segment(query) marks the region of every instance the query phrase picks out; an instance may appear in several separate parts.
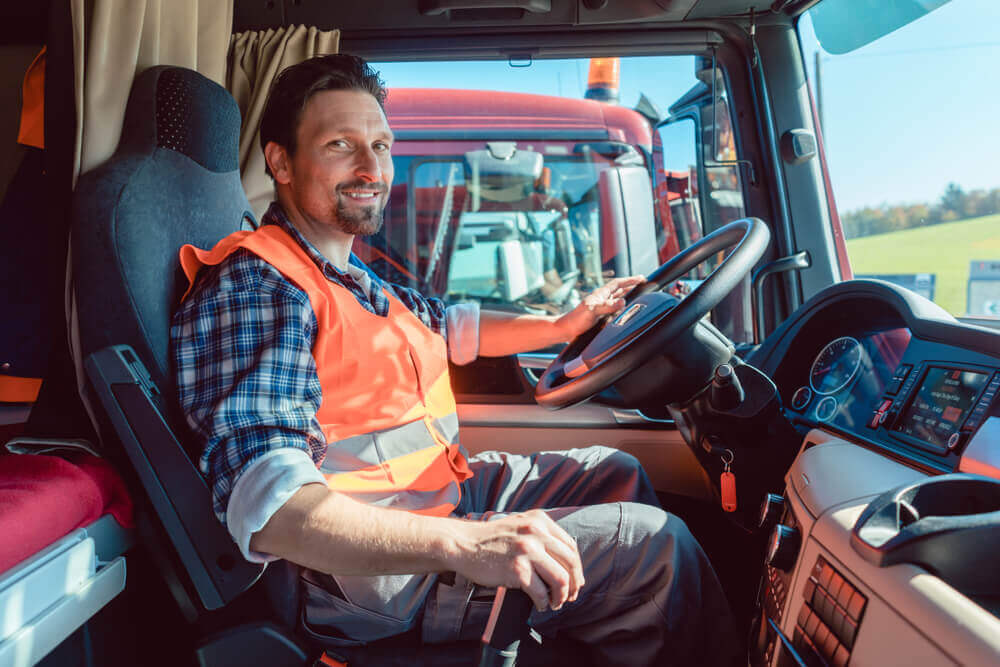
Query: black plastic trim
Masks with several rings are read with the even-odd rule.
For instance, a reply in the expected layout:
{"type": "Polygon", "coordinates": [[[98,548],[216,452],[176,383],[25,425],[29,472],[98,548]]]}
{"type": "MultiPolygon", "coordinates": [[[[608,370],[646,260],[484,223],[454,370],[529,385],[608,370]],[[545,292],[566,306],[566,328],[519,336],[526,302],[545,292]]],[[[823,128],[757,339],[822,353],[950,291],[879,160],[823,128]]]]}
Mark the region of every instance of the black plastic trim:
{"type": "Polygon", "coordinates": [[[247,665],[266,665],[270,667],[304,667],[310,664],[307,652],[278,627],[270,623],[253,623],[221,631],[205,640],[195,651],[198,667],[241,667],[247,665]]]}
{"type": "Polygon", "coordinates": [[[85,362],[86,373],[158,517],[176,550],[204,608],[210,610],[222,607],[251,586],[263,572],[263,565],[250,563],[244,559],[228,533],[211,512],[211,494],[205,481],[189,458],[165,417],[161,398],[146,369],[130,346],[117,345],[104,348],[88,356],[85,362]]]}

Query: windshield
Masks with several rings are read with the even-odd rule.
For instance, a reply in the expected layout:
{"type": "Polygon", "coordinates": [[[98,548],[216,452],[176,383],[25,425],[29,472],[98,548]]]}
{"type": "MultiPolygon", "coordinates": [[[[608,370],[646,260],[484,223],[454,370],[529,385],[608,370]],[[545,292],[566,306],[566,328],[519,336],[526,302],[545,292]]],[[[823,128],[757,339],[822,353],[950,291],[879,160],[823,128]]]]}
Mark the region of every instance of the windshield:
{"type": "MultiPolygon", "coordinates": [[[[392,149],[394,176],[383,228],[377,235],[355,241],[354,251],[381,276],[452,303],[475,300],[490,308],[543,313],[567,312],[612,276],[646,274],[712,230],[744,214],[742,180],[730,161],[736,151],[724,85],[719,85],[720,104],[710,104],[710,61],[702,56],[671,56],[508,61],[373,63],[389,88],[385,108],[395,139],[392,149]],[[717,168],[699,170],[695,147],[700,133],[709,133],[716,122],[721,127],[717,168]]],[[[740,312],[722,323],[736,339],[746,338],[740,312]]]]}
{"type": "Polygon", "coordinates": [[[425,286],[433,294],[454,302],[471,299],[501,305],[535,296],[538,303],[551,302],[559,289],[564,291],[561,305],[571,290],[591,290],[619,271],[620,253],[613,230],[601,229],[599,213],[600,173],[615,166],[622,155],[646,172],[650,168],[637,148],[623,143],[619,154],[600,155],[585,143],[536,141],[530,142],[412,142],[397,146],[394,158],[396,177],[383,235],[371,243],[384,242],[394,256],[405,257],[406,271],[395,270],[394,281],[425,286]],[[526,274],[518,286],[508,285],[512,278],[504,265],[498,275],[498,254],[504,262],[511,251],[520,253],[516,260],[526,274]],[[415,238],[415,253],[409,252],[411,235],[415,238]]]}
{"type": "Polygon", "coordinates": [[[1000,317],[1000,172],[995,163],[1000,150],[1000,132],[996,131],[996,110],[1000,104],[1000,44],[995,33],[1000,21],[1000,4],[993,0],[961,0],[924,2],[928,14],[864,46],[836,56],[822,46],[841,52],[844,43],[829,25],[820,25],[826,16],[853,0],[826,0],[802,16],[800,34],[823,135],[831,181],[855,277],[879,278],[907,287],[934,301],[953,315],[992,319],[1000,317]]]}

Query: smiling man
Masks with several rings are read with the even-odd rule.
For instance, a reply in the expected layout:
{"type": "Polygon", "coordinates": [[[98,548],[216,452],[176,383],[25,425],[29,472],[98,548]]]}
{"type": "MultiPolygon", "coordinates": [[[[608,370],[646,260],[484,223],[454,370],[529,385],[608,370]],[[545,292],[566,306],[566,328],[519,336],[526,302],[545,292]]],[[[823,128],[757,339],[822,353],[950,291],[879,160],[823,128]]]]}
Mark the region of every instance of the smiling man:
{"type": "Polygon", "coordinates": [[[200,464],[211,484],[215,511],[249,561],[284,559],[302,567],[303,617],[310,630],[330,643],[371,641],[419,627],[426,642],[478,637],[486,623],[485,607],[469,602],[499,586],[524,588],[537,606],[530,622],[543,634],[561,633],[594,646],[605,665],[726,663],[739,642],[731,641],[728,607],[707,559],[681,520],[660,510],[648,479],[633,456],[602,447],[520,456],[491,452],[469,459],[461,445],[447,362],[466,363],[478,355],[501,356],[570,340],[624,305],[623,295],[642,279],[616,278],[590,295],[573,311],[559,318],[490,313],[468,304],[450,306],[374,276],[350,251],[355,236],[377,232],[393,178],[392,132],[382,107],[386,93],[377,75],[361,59],[340,54],[312,59],[283,71],[271,92],[261,126],[261,144],[277,194],[258,231],[233,233],[210,250],[183,247],[180,260],[195,283],[174,318],[171,335],[181,408],[204,448],[200,464]],[[456,571],[455,583],[443,584],[436,573],[456,571]]]}

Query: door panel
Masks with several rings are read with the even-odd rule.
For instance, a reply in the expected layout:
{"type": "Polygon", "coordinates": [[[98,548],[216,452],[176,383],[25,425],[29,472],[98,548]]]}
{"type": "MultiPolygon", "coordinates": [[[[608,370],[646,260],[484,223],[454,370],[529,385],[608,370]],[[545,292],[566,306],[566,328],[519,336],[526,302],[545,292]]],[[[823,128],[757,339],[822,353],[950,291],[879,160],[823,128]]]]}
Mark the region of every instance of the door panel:
{"type": "Polygon", "coordinates": [[[536,405],[484,404],[459,404],[458,409],[463,444],[472,455],[484,451],[497,450],[526,455],[541,451],[563,450],[594,445],[603,445],[627,452],[639,459],[657,490],[708,501],[712,499],[711,488],[706,474],[690,449],[676,429],[658,424],[648,427],[619,424],[614,415],[615,410],[596,405],[586,404],[558,411],[549,411],[536,405]]]}

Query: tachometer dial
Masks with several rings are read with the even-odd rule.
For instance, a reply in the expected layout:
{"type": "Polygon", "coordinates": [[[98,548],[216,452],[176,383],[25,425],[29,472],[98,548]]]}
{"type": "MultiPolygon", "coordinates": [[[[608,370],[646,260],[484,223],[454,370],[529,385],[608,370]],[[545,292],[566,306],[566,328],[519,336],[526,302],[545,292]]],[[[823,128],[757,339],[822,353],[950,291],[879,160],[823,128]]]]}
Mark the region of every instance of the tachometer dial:
{"type": "Polygon", "coordinates": [[[860,344],[854,337],[846,336],[834,340],[827,344],[816,357],[812,365],[810,373],[810,385],[817,394],[824,395],[832,394],[842,389],[849,384],[860,367],[862,358],[862,349],[860,344]]]}

